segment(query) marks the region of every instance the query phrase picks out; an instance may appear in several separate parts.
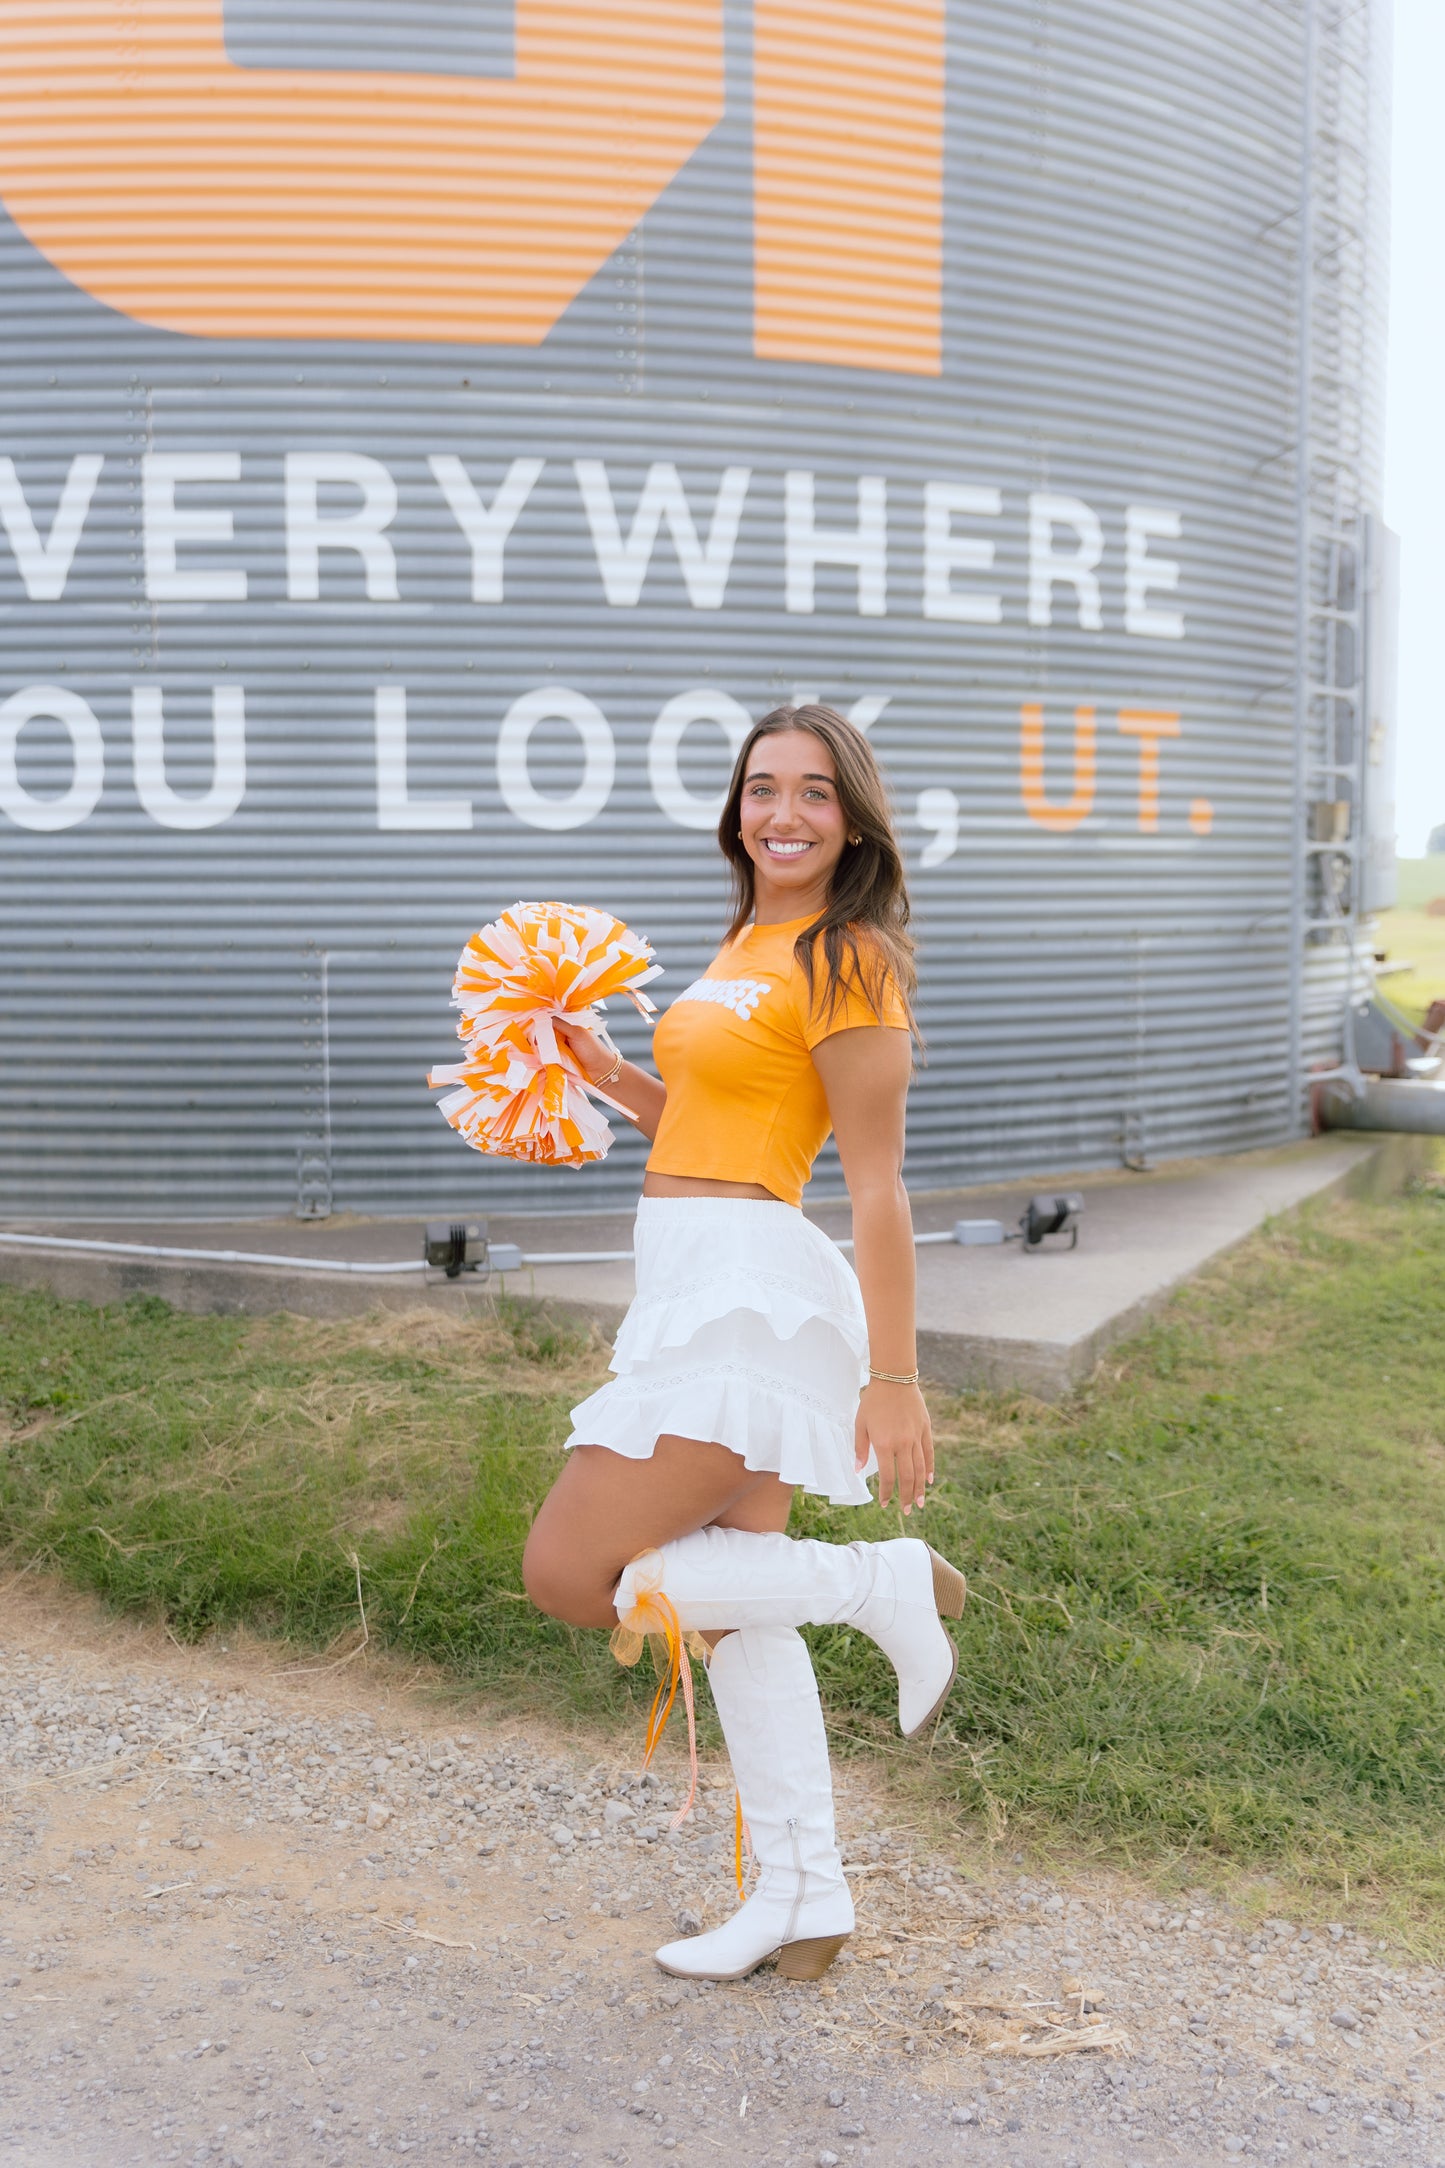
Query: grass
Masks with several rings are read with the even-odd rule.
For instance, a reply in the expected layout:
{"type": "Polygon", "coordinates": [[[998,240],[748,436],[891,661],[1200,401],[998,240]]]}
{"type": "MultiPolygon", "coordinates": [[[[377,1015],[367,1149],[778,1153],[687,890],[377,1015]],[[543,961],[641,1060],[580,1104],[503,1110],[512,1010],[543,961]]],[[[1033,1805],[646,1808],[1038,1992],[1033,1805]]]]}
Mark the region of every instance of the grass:
{"type": "MultiPolygon", "coordinates": [[[[975,1594],[960,1625],[961,1686],[926,1758],[897,1744],[887,1668],[869,1643],[841,1628],[811,1636],[838,1737],[897,1755],[943,1809],[993,1836],[1193,1875],[1245,1866],[1288,1876],[1338,1911],[1351,1899],[1419,1917],[1445,1893],[1445,1177],[1384,1203],[1330,1201],[1264,1233],[1196,1284],[1065,1408],[994,1395],[935,1398],[940,1473],[925,1532],[969,1569],[975,1594]]],[[[521,1597],[518,1558],[531,1514],[555,1472],[568,1408],[601,1370],[596,1344],[506,1305],[483,1324],[411,1315],[330,1322],[189,1318],[150,1298],[105,1311],[0,1289],[0,1533],[12,1571],[38,1562],[121,1605],[161,1615],[182,1639],[240,1624],[311,1647],[347,1648],[358,1631],[358,1577],[372,1641],[427,1659],[509,1703],[621,1719],[645,1687],[610,1661],[604,1639],[539,1619],[521,1597]]],[[[895,1516],[801,1503],[795,1528],[842,1539],[897,1530],[895,1516]]]]}
{"type": "Polygon", "coordinates": [[[600,1377],[606,1357],[587,1337],[505,1303],[481,1324],[417,1312],[324,1323],[288,1316],[257,1320],[186,1316],[152,1296],[106,1310],[0,1289],[0,1536],[13,1566],[35,1561],[120,1605],[159,1616],[182,1639],[238,1624],[309,1647],[328,1647],[359,1626],[357,1573],[370,1637],[522,1699],[559,1690],[577,1705],[617,1687],[604,1642],[539,1618],[521,1596],[519,1560],[529,1522],[555,1474],[569,1406],[600,1377]]]}
{"type": "Polygon", "coordinates": [[[1380,943],[1390,960],[1408,961],[1412,969],[1390,974],[1383,982],[1383,991],[1410,1015],[1422,1019],[1432,999],[1445,995],[1445,915],[1432,915],[1426,907],[1436,899],[1445,900],[1445,857],[1437,855],[1421,860],[1397,860],[1398,906],[1379,915],[1380,943]]]}

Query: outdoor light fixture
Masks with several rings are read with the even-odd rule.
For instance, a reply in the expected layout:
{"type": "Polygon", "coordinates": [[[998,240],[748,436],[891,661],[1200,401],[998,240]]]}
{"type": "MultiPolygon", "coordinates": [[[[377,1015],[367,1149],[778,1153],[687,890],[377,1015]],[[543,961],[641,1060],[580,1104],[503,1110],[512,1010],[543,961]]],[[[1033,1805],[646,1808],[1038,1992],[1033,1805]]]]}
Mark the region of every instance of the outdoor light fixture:
{"type": "Polygon", "coordinates": [[[429,1271],[441,1271],[448,1279],[455,1280],[465,1273],[486,1277],[490,1267],[486,1222],[439,1222],[425,1223],[423,1252],[425,1264],[429,1271]]]}
{"type": "Polygon", "coordinates": [[[994,1246],[1021,1240],[1026,1252],[1037,1251],[1050,1236],[1068,1235],[1068,1249],[1078,1247],[1078,1219],[1083,1210],[1083,1198],[1077,1194],[1041,1195],[1031,1197],[1016,1230],[1009,1230],[1001,1220],[990,1218],[957,1220],[949,1234],[926,1234],[915,1238],[918,1243],[951,1242],[967,1247],[994,1246]]]}
{"type": "Polygon", "coordinates": [[[1071,1250],[1077,1247],[1079,1218],[1084,1208],[1084,1201],[1079,1194],[1043,1195],[1032,1196],[1019,1223],[1026,1254],[1042,1248],[1047,1238],[1067,1235],[1067,1247],[1071,1250]]]}
{"type": "Polygon", "coordinates": [[[494,1272],[503,1273],[519,1270],[525,1261],[520,1246],[512,1242],[489,1242],[486,1221],[427,1222],[424,1229],[423,1255],[429,1281],[438,1272],[451,1281],[468,1274],[484,1281],[494,1272]]]}

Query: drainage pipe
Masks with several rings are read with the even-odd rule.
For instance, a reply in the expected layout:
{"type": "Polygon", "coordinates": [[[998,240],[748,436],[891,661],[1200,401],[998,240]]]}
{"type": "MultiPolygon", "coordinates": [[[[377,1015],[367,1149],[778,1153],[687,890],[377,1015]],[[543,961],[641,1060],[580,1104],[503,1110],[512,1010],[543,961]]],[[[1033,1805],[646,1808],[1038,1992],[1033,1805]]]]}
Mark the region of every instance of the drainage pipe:
{"type": "Polygon", "coordinates": [[[1380,1078],[1366,1078],[1359,1097],[1328,1087],[1320,1092],[1321,1123],[1325,1128],[1412,1134],[1445,1137],[1445,1080],[1380,1078]]]}

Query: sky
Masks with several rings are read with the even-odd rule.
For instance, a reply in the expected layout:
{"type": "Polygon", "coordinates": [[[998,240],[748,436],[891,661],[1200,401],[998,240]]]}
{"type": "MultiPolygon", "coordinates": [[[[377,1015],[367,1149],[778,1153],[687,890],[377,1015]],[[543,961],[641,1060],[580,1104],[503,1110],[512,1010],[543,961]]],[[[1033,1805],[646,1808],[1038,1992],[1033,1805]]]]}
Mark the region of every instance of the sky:
{"type": "Polygon", "coordinates": [[[1396,0],[1392,182],[1390,325],[1384,510],[1387,522],[1401,536],[1400,725],[1397,785],[1399,852],[1408,858],[1422,855],[1430,828],[1445,823],[1445,664],[1437,646],[1445,619],[1445,273],[1445,130],[1440,119],[1445,82],[1445,0],[1396,0]]]}

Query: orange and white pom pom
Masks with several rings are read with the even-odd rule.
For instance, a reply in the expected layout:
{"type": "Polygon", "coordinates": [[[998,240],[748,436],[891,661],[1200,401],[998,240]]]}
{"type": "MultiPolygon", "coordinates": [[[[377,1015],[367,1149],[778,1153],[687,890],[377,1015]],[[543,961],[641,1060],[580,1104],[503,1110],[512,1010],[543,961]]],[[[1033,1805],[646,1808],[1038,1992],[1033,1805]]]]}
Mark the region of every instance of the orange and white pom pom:
{"type": "Polygon", "coordinates": [[[430,1071],[430,1086],[455,1086],[438,1104],[443,1117],[476,1149],[488,1155],[576,1167],[603,1158],[614,1134],[588,1093],[625,1112],[618,1101],[591,1085],[552,1025],[556,1019],[601,1031],[600,1007],[611,996],[624,994],[644,1017],[656,1012],[641,988],[660,974],[649,945],[613,916],[595,909],[554,903],[518,903],[471,938],[458,963],[451,1003],[463,1012],[457,1029],[467,1053],[461,1062],[430,1071]]]}

